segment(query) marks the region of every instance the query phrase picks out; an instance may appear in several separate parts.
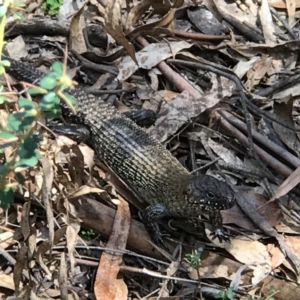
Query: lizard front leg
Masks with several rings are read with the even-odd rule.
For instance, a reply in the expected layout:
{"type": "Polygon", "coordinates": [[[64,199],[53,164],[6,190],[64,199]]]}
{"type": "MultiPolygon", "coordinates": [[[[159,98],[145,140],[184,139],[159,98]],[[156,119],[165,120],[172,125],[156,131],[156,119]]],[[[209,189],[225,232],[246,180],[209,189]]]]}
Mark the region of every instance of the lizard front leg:
{"type": "Polygon", "coordinates": [[[148,206],[143,212],[142,215],[144,225],[154,243],[159,246],[163,248],[167,248],[164,242],[163,241],[159,227],[157,223],[157,220],[165,216],[166,210],[166,209],[165,205],[161,204],[156,204],[148,206]]]}
{"type": "Polygon", "coordinates": [[[223,221],[221,213],[219,210],[212,210],[214,211],[209,211],[209,214],[210,222],[213,227],[213,232],[210,234],[214,237],[212,238],[218,238],[220,242],[225,241],[230,241],[228,234],[224,231],[224,229],[222,225],[222,221],[223,221]]]}

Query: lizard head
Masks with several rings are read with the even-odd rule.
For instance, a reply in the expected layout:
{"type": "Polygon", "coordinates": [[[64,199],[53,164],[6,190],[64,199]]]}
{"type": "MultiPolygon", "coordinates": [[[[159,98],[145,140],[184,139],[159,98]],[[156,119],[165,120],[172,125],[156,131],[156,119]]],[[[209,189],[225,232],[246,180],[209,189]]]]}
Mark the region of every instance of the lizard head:
{"type": "Polygon", "coordinates": [[[216,210],[222,210],[231,208],[235,203],[235,194],[232,188],[226,182],[220,181],[215,178],[211,176],[205,175],[198,175],[190,178],[187,185],[185,192],[186,198],[189,203],[193,206],[203,206],[202,211],[216,210]]]}

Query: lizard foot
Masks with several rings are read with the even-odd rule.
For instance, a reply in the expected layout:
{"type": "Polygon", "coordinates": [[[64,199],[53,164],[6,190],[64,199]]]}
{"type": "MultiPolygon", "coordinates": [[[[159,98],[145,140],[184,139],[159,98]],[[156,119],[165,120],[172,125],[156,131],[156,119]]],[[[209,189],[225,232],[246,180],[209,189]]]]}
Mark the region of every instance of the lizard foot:
{"type": "Polygon", "coordinates": [[[210,234],[213,238],[213,239],[218,238],[218,239],[220,243],[225,242],[230,242],[230,235],[223,230],[224,229],[219,228],[215,230],[215,231],[210,234]]]}
{"type": "Polygon", "coordinates": [[[161,248],[165,250],[169,250],[169,249],[163,240],[162,235],[160,232],[161,231],[156,231],[152,236],[151,234],[151,238],[154,243],[155,244],[161,248]]]}

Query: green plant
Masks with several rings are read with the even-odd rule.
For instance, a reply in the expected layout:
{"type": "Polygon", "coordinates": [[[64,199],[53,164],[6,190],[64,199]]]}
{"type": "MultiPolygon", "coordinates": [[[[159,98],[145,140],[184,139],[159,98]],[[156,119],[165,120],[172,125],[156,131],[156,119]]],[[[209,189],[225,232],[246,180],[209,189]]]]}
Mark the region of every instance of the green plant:
{"type": "Polygon", "coordinates": [[[203,249],[204,248],[200,247],[196,250],[195,250],[191,253],[186,254],[185,259],[190,265],[191,267],[195,269],[199,267],[201,263],[201,255],[203,251],[203,249]]]}
{"type": "MultiPolygon", "coordinates": [[[[200,294],[200,300],[204,299],[201,291],[201,279],[199,269],[199,267],[201,263],[201,255],[203,251],[203,249],[204,248],[200,247],[196,250],[192,251],[192,253],[188,254],[186,254],[185,259],[190,265],[190,266],[196,270],[198,278],[198,290],[200,294]]],[[[196,296],[197,290],[196,288],[195,290],[195,295],[193,296],[196,296]]]]}
{"type": "MultiPolygon", "coordinates": [[[[22,182],[22,178],[20,172],[29,167],[34,167],[37,163],[40,155],[37,149],[38,145],[38,138],[33,134],[36,127],[36,120],[39,115],[43,113],[50,117],[58,116],[61,112],[59,104],[61,98],[72,108],[75,100],[72,96],[64,92],[65,89],[73,85],[72,80],[66,75],[64,66],[60,63],[56,62],[52,65],[52,71],[40,81],[40,87],[33,86],[27,90],[30,95],[39,94],[44,95],[37,109],[31,99],[27,98],[19,98],[18,103],[19,111],[9,114],[7,118],[7,129],[0,131],[0,151],[8,147],[14,147],[13,155],[0,165],[0,206],[7,208],[13,201],[13,194],[18,184],[22,182]],[[8,173],[15,175],[7,178],[8,173]]],[[[0,99],[4,97],[2,92],[0,99]]]]}
{"type": "Polygon", "coordinates": [[[80,233],[84,238],[88,240],[92,240],[96,235],[94,231],[91,229],[89,230],[81,230],[80,233]]]}
{"type": "MultiPolygon", "coordinates": [[[[18,106],[18,110],[8,114],[6,127],[0,131],[0,152],[3,153],[6,147],[12,147],[11,156],[3,158],[0,164],[0,206],[6,208],[13,202],[14,194],[18,184],[23,182],[23,177],[20,172],[27,168],[34,167],[37,163],[40,155],[38,149],[38,139],[34,132],[36,128],[37,119],[40,114],[45,114],[49,117],[57,116],[61,113],[60,106],[60,99],[66,102],[70,109],[74,111],[75,98],[64,91],[75,84],[66,73],[66,66],[56,61],[52,66],[51,72],[41,79],[39,86],[25,85],[30,87],[27,92],[29,98],[20,98],[17,102],[18,106]],[[42,94],[42,99],[36,108],[29,95],[42,94]]],[[[1,55],[4,43],[3,37],[7,11],[16,7],[14,3],[6,0],[3,5],[0,5],[0,53],[1,55]]],[[[7,93],[3,92],[4,88],[0,85],[0,102],[4,103],[8,98],[11,93],[7,93]]],[[[0,62],[0,74],[4,72],[6,67],[11,64],[7,59],[0,62]]]]}
{"type": "Polygon", "coordinates": [[[59,11],[60,6],[63,4],[63,0],[44,0],[41,6],[50,16],[57,16],[59,11]]]}
{"type": "Polygon", "coordinates": [[[21,171],[29,167],[34,167],[37,163],[40,155],[37,149],[39,141],[33,133],[36,127],[36,120],[39,115],[43,113],[50,117],[58,116],[61,112],[59,104],[61,98],[72,108],[75,102],[75,98],[69,94],[64,92],[65,89],[72,86],[73,82],[66,74],[65,68],[60,62],[55,62],[52,66],[52,71],[41,80],[39,87],[32,86],[28,91],[29,95],[40,94],[44,95],[37,109],[31,99],[21,97],[18,101],[19,111],[9,114],[7,120],[7,129],[0,131],[0,151],[10,146],[14,148],[13,155],[6,161],[0,165],[0,206],[7,208],[13,201],[13,193],[18,185],[22,180],[21,171]],[[9,173],[15,175],[8,179],[7,176],[9,173]]]}
{"type": "Polygon", "coordinates": [[[219,299],[228,299],[232,300],[235,299],[236,295],[236,294],[233,289],[234,288],[230,287],[229,288],[214,295],[214,298],[219,299]]]}

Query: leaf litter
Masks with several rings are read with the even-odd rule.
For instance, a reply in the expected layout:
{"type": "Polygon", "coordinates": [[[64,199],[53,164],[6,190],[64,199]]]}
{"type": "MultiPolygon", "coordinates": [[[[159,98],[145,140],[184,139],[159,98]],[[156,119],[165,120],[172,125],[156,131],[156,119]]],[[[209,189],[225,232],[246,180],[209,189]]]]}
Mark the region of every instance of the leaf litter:
{"type": "MultiPolygon", "coordinates": [[[[33,59],[44,71],[55,58],[62,60],[66,31],[70,34],[69,68],[80,84],[93,86],[92,93],[100,86],[110,104],[131,109],[148,108],[158,112],[158,119],[147,131],[161,141],[190,170],[220,177],[225,176],[233,183],[240,202],[234,208],[222,212],[224,224],[232,236],[231,242],[221,244],[209,237],[210,227],[204,220],[205,232],[187,233],[173,226],[176,220],[169,225],[163,224],[170,236],[166,238],[171,251],[156,249],[140,221],[138,210],[145,208],[95,156],[90,146],[70,142],[64,137],[54,136],[46,130],[40,146],[42,157],[36,167],[21,172],[26,181],[19,186],[15,204],[6,212],[1,210],[0,252],[2,256],[0,276],[0,297],[7,299],[30,299],[34,297],[53,299],[127,299],[152,298],[152,294],[162,297],[189,297],[199,292],[205,297],[234,289],[235,299],[298,299],[299,257],[299,154],[299,133],[291,128],[299,127],[299,92],[298,55],[299,41],[294,38],[299,32],[300,5],[297,1],[227,2],[223,0],[205,1],[202,7],[195,1],[133,1],[116,0],[85,3],[68,21],[68,12],[61,10],[59,23],[42,16],[40,9],[32,3],[28,20],[7,23],[8,52],[15,58],[25,57],[33,59]],[[197,250],[201,253],[199,265],[192,268],[185,255],[197,250]],[[251,143],[246,134],[246,121],[249,116],[254,147],[261,161],[252,156],[251,143]],[[24,40],[22,36],[33,23],[36,30],[24,40]],[[244,94],[248,99],[246,112],[240,101],[244,94]],[[239,90],[233,76],[243,84],[244,90],[239,90]],[[99,42],[103,47],[97,50],[99,42]]],[[[1,106],[1,128],[5,128],[5,117],[8,109],[13,109],[15,99],[1,106]]],[[[6,160],[10,160],[13,150],[8,148],[3,154],[6,160]]]]}

